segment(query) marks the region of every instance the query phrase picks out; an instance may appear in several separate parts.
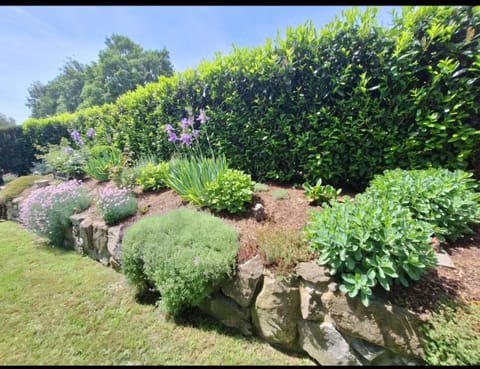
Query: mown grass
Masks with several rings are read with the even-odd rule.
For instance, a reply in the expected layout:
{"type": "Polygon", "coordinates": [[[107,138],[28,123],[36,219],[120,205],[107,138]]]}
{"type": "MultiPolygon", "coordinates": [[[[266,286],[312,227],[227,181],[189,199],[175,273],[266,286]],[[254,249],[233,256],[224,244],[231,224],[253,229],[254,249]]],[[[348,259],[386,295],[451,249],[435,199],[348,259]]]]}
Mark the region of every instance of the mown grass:
{"type": "Polygon", "coordinates": [[[143,305],[135,301],[133,289],[126,284],[124,276],[88,258],[38,242],[33,234],[24,230],[18,223],[2,222],[0,226],[0,317],[1,323],[0,346],[0,364],[5,365],[315,365],[307,356],[297,356],[277,350],[259,339],[251,337],[247,338],[221,325],[212,319],[196,312],[179,322],[164,319],[158,310],[152,305],[143,305]]]}

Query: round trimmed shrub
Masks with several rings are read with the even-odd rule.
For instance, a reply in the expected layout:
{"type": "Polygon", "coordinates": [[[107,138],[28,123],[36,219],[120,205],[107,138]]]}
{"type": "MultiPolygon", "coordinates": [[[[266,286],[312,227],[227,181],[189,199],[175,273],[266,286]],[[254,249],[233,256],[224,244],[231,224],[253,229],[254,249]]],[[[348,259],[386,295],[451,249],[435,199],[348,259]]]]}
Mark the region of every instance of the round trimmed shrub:
{"type": "Polygon", "coordinates": [[[188,208],[180,208],[163,214],[150,216],[142,219],[128,228],[125,233],[122,243],[122,269],[128,281],[136,286],[138,293],[145,292],[148,287],[152,286],[161,293],[160,306],[174,316],[179,315],[186,308],[196,306],[219,287],[232,273],[239,247],[238,232],[234,227],[226,224],[220,219],[210,214],[188,208]]]}

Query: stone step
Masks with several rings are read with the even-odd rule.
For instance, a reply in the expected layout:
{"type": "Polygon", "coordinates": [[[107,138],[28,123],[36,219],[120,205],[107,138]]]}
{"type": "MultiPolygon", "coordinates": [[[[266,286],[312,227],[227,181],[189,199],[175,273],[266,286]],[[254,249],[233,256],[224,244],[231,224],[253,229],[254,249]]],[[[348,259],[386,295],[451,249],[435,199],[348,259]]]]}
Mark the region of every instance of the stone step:
{"type": "Polygon", "coordinates": [[[442,266],[452,268],[456,268],[456,267],[453,262],[449,255],[444,249],[440,249],[438,253],[437,251],[438,266],[442,266]]]}

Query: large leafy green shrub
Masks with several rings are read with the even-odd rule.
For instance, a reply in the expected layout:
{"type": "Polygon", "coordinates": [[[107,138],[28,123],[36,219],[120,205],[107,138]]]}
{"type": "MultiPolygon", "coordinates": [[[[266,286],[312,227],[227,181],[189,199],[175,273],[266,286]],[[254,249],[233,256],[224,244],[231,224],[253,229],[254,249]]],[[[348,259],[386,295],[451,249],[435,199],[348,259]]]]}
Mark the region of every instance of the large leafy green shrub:
{"type": "Polygon", "coordinates": [[[161,215],[155,215],[144,218],[128,228],[125,233],[122,244],[122,268],[128,280],[138,288],[139,292],[151,285],[155,287],[161,294],[161,306],[173,315],[178,315],[185,309],[192,306],[197,306],[225,280],[231,275],[239,247],[238,232],[232,227],[212,215],[186,208],[180,208],[161,215]]]}
{"type": "Polygon", "coordinates": [[[55,185],[39,188],[31,192],[27,198],[20,203],[20,221],[29,229],[49,239],[55,246],[64,246],[65,237],[71,226],[70,216],[76,211],[81,212],[90,206],[90,198],[80,182],[72,180],[55,185]]]}
{"type": "Polygon", "coordinates": [[[410,280],[417,280],[430,268],[438,264],[432,244],[433,227],[428,223],[414,219],[408,209],[394,202],[359,194],[353,200],[346,198],[344,203],[332,202],[330,207],[324,208],[321,212],[312,211],[304,233],[312,251],[320,253],[318,264],[328,265],[331,275],[338,275],[341,279],[340,289],[353,298],[359,294],[363,304],[368,306],[373,287],[379,285],[388,291],[393,283],[399,282],[406,287],[410,280]]]}
{"type": "Polygon", "coordinates": [[[426,170],[387,170],[381,175],[377,175],[370,183],[365,192],[373,197],[397,203],[408,208],[415,219],[431,223],[434,227],[435,236],[441,241],[447,240],[455,240],[466,233],[472,233],[469,224],[480,222],[480,193],[475,190],[478,186],[478,182],[471,178],[473,174],[460,170],[452,171],[440,168],[431,168],[426,170]]]}

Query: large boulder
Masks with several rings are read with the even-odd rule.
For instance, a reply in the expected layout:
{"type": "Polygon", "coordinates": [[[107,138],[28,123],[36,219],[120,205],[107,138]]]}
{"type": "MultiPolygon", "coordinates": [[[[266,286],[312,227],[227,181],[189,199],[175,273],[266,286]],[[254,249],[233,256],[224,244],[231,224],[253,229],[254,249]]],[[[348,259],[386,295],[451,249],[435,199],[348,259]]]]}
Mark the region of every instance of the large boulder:
{"type": "Polygon", "coordinates": [[[298,338],[297,321],[300,316],[299,308],[300,302],[298,280],[277,280],[271,272],[266,271],[264,275],[264,280],[262,289],[258,295],[255,304],[252,308],[252,321],[259,334],[268,342],[274,345],[278,345],[293,350],[300,350],[298,343],[298,338]]]}
{"type": "Polygon", "coordinates": [[[350,346],[341,333],[336,330],[333,324],[327,320],[323,322],[318,322],[301,320],[298,322],[299,338],[299,343],[302,348],[306,352],[321,365],[362,365],[361,361],[356,356],[350,346]]]}
{"type": "Polygon", "coordinates": [[[389,304],[379,299],[372,299],[369,306],[365,307],[361,302],[359,298],[350,298],[342,293],[336,293],[329,291],[322,295],[321,300],[324,305],[333,319],[338,330],[346,335],[362,339],[373,344],[384,347],[393,352],[400,355],[411,356],[419,358],[423,358],[423,350],[421,344],[421,339],[418,328],[421,322],[421,320],[419,316],[403,308],[389,304]]]}
{"type": "Polygon", "coordinates": [[[300,294],[300,310],[303,319],[315,321],[320,321],[324,318],[326,311],[323,306],[321,300],[321,295],[328,290],[328,285],[331,281],[331,280],[328,274],[328,269],[319,265],[315,262],[301,262],[296,267],[296,273],[300,278],[299,290],[300,294]]]}
{"type": "Polygon", "coordinates": [[[108,227],[104,221],[94,221],[92,224],[92,228],[93,232],[92,236],[93,246],[93,257],[104,265],[106,266],[109,265],[110,258],[110,254],[108,250],[108,227]]]}
{"type": "Polygon", "coordinates": [[[223,294],[231,298],[238,304],[243,307],[249,307],[252,303],[254,297],[258,286],[263,277],[263,273],[264,267],[260,255],[257,255],[243,264],[237,266],[236,272],[233,278],[229,279],[222,287],[223,294]]]}
{"type": "Polygon", "coordinates": [[[216,293],[211,296],[207,297],[198,307],[205,313],[213,317],[226,326],[238,329],[243,335],[252,335],[252,325],[250,322],[250,310],[240,306],[233,300],[218,293],[216,293]]]}

